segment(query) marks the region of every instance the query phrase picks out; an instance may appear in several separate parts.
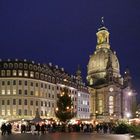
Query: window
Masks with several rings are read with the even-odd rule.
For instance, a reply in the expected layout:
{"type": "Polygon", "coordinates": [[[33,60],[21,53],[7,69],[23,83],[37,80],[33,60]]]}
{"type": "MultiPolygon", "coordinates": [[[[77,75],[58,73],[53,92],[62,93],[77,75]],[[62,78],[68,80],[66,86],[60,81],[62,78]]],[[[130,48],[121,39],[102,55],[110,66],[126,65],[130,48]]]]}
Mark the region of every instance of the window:
{"type": "Polygon", "coordinates": [[[37,90],[36,92],[35,90],[35,96],[38,96],[39,95],[37,90]]]}
{"type": "Polygon", "coordinates": [[[30,73],[30,77],[34,77],[34,72],[31,71],[30,73]]]}
{"type": "Polygon", "coordinates": [[[38,101],[36,101],[36,106],[38,106],[38,101]]]}
{"type": "Polygon", "coordinates": [[[27,95],[27,90],[26,91],[25,89],[24,94],[27,95]]]}
{"type": "Polygon", "coordinates": [[[19,101],[19,105],[23,104],[22,103],[20,98],[19,101]]]}
{"type": "Polygon", "coordinates": [[[33,105],[33,101],[31,99],[30,104],[31,105],[33,105]]]}
{"type": "Polygon", "coordinates": [[[7,81],[7,85],[10,85],[10,81],[7,81]]]}
{"type": "Polygon", "coordinates": [[[24,110],[24,115],[27,115],[27,110],[24,110]]]}
{"type": "Polygon", "coordinates": [[[13,76],[16,76],[17,75],[17,71],[15,70],[13,70],[13,76]]]}
{"type": "Polygon", "coordinates": [[[41,88],[43,88],[43,83],[41,83],[41,88]]]}
{"type": "Polygon", "coordinates": [[[41,106],[43,106],[43,101],[41,101],[41,106]]]}
{"type": "Polygon", "coordinates": [[[47,89],[47,84],[45,84],[45,88],[47,89]]]}
{"type": "Polygon", "coordinates": [[[5,105],[5,101],[3,99],[2,101],[2,105],[5,105]]]}
{"type": "Polygon", "coordinates": [[[5,111],[6,110],[2,109],[2,115],[5,116],[5,111]]]}
{"type": "Polygon", "coordinates": [[[54,103],[52,103],[52,107],[54,108],[54,103]]]}
{"type": "Polygon", "coordinates": [[[7,91],[8,96],[9,95],[11,94],[9,88],[7,91]]]}
{"type": "Polygon", "coordinates": [[[27,86],[27,81],[24,81],[24,85],[27,86]]]}
{"type": "Polygon", "coordinates": [[[16,99],[13,99],[13,105],[16,105],[16,99]]]}
{"type": "Polygon", "coordinates": [[[27,105],[27,99],[24,100],[24,105],[27,105]]]}
{"type": "Polygon", "coordinates": [[[11,71],[9,70],[7,70],[7,76],[11,76],[11,71]]]}
{"type": "Polygon", "coordinates": [[[5,90],[3,90],[1,91],[2,95],[5,95],[5,90]]]}
{"type": "Polygon", "coordinates": [[[22,76],[22,71],[20,69],[18,72],[19,77],[20,76],[22,76]]]}
{"type": "Polygon", "coordinates": [[[13,89],[13,93],[15,96],[16,92],[16,89],[13,89]]]}
{"type": "Polygon", "coordinates": [[[41,116],[43,116],[43,111],[41,111],[41,116]]]}
{"type": "Polygon", "coordinates": [[[23,94],[22,93],[22,90],[20,88],[19,90],[19,95],[23,94]]]}
{"type": "Polygon", "coordinates": [[[2,85],[4,86],[5,85],[5,81],[2,81],[2,85]]]}
{"type": "Polygon", "coordinates": [[[38,87],[38,83],[36,83],[36,87],[38,87]]]}
{"type": "Polygon", "coordinates": [[[33,95],[33,91],[32,92],[31,90],[30,95],[33,95]]]}
{"type": "Polygon", "coordinates": [[[109,98],[109,111],[110,115],[114,113],[114,98],[115,97],[111,96],[109,98]]]}
{"type": "Polygon", "coordinates": [[[13,85],[16,85],[16,80],[13,80],[13,85]]]}
{"type": "Polygon", "coordinates": [[[24,71],[24,76],[27,77],[28,75],[28,71],[24,71]]]}
{"type": "Polygon", "coordinates": [[[54,98],[54,95],[52,95],[52,98],[54,98]]]}
{"type": "Polygon", "coordinates": [[[5,70],[2,70],[1,72],[1,76],[5,76],[5,70]]]}
{"type": "Polygon", "coordinates": [[[16,115],[16,109],[13,109],[13,115],[16,115]]]}
{"type": "Polygon", "coordinates": [[[10,116],[11,114],[9,108],[7,111],[7,115],[10,116]]]}
{"type": "Polygon", "coordinates": [[[33,82],[31,82],[31,86],[33,86],[33,82]]]}
{"type": "Polygon", "coordinates": [[[20,79],[19,81],[19,85],[22,85],[22,81],[20,79]]]}
{"type": "Polygon", "coordinates": [[[21,109],[18,110],[18,115],[21,115],[21,109]]]}
{"type": "Polygon", "coordinates": [[[39,79],[37,78],[39,78],[39,73],[37,71],[35,74],[35,78],[39,79]]]}
{"type": "Polygon", "coordinates": [[[8,99],[7,101],[7,105],[10,105],[10,101],[8,99]]]}
{"type": "Polygon", "coordinates": [[[48,102],[48,107],[50,107],[50,102],[48,102]]]}
{"type": "Polygon", "coordinates": [[[50,94],[49,92],[49,99],[51,95],[50,94]]]}

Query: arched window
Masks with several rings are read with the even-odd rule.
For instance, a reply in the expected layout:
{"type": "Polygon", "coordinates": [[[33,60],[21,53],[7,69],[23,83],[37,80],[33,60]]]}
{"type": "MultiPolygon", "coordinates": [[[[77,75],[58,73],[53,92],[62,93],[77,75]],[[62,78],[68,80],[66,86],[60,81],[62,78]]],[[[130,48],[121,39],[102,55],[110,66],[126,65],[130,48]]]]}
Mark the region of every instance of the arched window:
{"type": "Polygon", "coordinates": [[[109,96],[109,113],[110,115],[114,113],[114,97],[113,96],[109,96]]]}

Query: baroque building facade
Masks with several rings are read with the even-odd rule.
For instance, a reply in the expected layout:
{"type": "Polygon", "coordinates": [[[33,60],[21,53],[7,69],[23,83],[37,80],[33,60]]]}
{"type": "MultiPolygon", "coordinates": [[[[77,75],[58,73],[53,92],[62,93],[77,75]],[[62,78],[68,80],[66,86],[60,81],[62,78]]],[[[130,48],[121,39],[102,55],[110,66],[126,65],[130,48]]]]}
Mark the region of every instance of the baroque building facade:
{"type": "Polygon", "coordinates": [[[91,110],[91,117],[96,120],[103,121],[107,121],[116,120],[124,118],[133,117],[134,111],[135,111],[134,107],[136,102],[135,98],[136,94],[132,87],[131,85],[130,87],[131,80],[130,82],[131,77],[128,73],[128,71],[126,71],[124,77],[120,75],[120,68],[119,61],[117,57],[116,52],[112,50],[109,40],[109,33],[108,29],[104,26],[104,22],[102,18],[102,23],[96,34],[97,38],[97,42],[96,49],[92,55],[90,57],[89,62],[87,66],[87,80],[89,87],[89,91],[91,95],[90,102],[91,110]]]}
{"type": "Polygon", "coordinates": [[[36,64],[33,60],[32,62],[25,60],[22,61],[17,59],[13,60],[7,59],[9,60],[0,60],[0,119],[9,120],[18,120],[25,119],[30,120],[34,118],[37,110],[42,118],[50,119],[51,118],[56,119],[55,115],[55,111],[58,94],[60,94],[63,87],[68,89],[70,95],[73,102],[74,110],[76,119],[86,118],[90,118],[89,105],[89,100],[90,96],[87,88],[83,82],[81,76],[81,71],[77,69],[77,72],[75,76],[68,74],[64,69],[57,66],[53,66],[51,63],[47,64],[36,64]]]}

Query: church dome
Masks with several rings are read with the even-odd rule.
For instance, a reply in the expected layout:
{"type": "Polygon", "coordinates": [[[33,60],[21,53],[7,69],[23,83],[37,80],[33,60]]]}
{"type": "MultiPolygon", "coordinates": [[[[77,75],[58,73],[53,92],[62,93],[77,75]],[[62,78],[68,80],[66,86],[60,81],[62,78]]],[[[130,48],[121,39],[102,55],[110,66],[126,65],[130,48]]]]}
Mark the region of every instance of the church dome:
{"type": "Polygon", "coordinates": [[[97,37],[97,43],[95,52],[90,57],[89,62],[87,68],[87,79],[89,83],[91,83],[90,85],[94,84],[97,80],[105,79],[107,74],[108,65],[112,65],[111,66],[113,77],[119,77],[120,75],[120,71],[119,62],[115,52],[114,52],[110,49],[109,38],[109,33],[107,28],[102,25],[102,27],[98,29],[98,32],[96,33],[97,37]],[[109,64],[110,63],[112,64],[109,64]]]}
{"type": "Polygon", "coordinates": [[[98,49],[100,50],[96,50],[92,56],[90,56],[90,59],[88,65],[88,75],[93,75],[99,77],[104,78],[105,74],[106,74],[106,70],[108,61],[108,56],[109,54],[112,62],[112,67],[115,75],[117,76],[119,73],[120,72],[119,63],[117,56],[116,56],[115,52],[110,51],[107,49],[98,49]]]}

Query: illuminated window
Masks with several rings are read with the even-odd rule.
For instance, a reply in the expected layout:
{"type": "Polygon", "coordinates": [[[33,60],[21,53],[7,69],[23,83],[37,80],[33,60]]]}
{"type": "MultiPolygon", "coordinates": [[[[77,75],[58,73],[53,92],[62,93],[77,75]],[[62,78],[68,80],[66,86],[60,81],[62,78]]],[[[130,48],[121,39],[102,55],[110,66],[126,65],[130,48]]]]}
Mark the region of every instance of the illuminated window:
{"type": "Polygon", "coordinates": [[[102,114],[103,112],[103,103],[102,99],[99,99],[99,105],[98,103],[99,107],[99,114],[102,114]]]}
{"type": "Polygon", "coordinates": [[[1,72],[1,76],[5,76],[5,70],[2,70],[1,72]]]}
{"type": "Polygon", "coordinates": [[[5,90],[3,90],[1,91],[2,95],[5,95],[5,90]]]}
{"type": "Polygon", "coordinates": [[[16,95],[16,89],[13,89],[13,94],[16,95]]]}
{"type": "Polygon", "coordinates": [[[114,113],[114,98],[115,97],[111,96],[109,98],[109,111],[110,115],[114,113]]]}
{"type": "Polygon", "coordinates": [[[9,95],[11,94],[9,88],[7,91],[8,96],[9,95]]]}
{"type": "Polygon", "coordinates": [[[35,90],[35,96],[38,96],[39,95],[37,90],[36,92],[35,90]]]}
{"type": "Polygon", "coordinates": [[[16,109],[13,109],[13,115],[16,115],[16,109]]]}
{"type": "Polygon", "coordinates": [[[80,93],[78,93],[79,98],[80,97],[80,93]]]}
{"type": "Polygon", "coordinates": [[[17,75],[17,71],[15,70],[13,70],[13,76],[16,76],[17,75]]]}
{"type": "Polygon", "coordinates": [[[7,115],[10,116],[11,114],[9,108],[7,111],[7,115]]]}
{"type": "Polygon", "coordinates": [[[5,111],[6,110],[2,109],[2,115],[5,116],[5,111]]]}
{"type": "Polygon", "coordinates": [[[24,76],[27,77],[28,75],[28,71],[24,71],[24,76]]]}
{"type": "Polygon", "coordinates": [[[34,77],[34,72],[31,71],[30,73],[30,77],[34,77]]]}
{"type": "Polygon", "coordinates": [[[20,69],[18,72],[19,77],[20,76],[22,76],[22,71],[20,69]]]}
{"type": "Polygon", "coordinates": [[[7,70],[7,76],[11,76],[11,71],[9,70],[7,70]]]}

